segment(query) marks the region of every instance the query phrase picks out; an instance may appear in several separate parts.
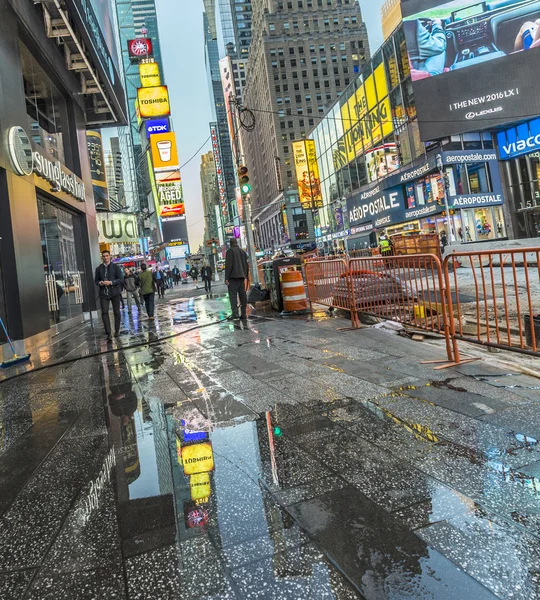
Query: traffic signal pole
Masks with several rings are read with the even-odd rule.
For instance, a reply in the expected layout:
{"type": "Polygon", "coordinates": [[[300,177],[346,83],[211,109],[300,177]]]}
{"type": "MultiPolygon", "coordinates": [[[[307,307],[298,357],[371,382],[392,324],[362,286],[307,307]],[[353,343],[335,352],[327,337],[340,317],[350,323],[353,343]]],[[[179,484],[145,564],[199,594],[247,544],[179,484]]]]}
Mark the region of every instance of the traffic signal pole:
{"type": "Polygon", "coordinates": [[[256,259],[254,238],[253,234],[251,217],[250,198],[250,193],[245,198],[243,204],[244,219],[246,230],[246,234],[248,246],[248,254],[250,261],[252,283],[255,285],[260,284],[257,261],[256,259]]]}

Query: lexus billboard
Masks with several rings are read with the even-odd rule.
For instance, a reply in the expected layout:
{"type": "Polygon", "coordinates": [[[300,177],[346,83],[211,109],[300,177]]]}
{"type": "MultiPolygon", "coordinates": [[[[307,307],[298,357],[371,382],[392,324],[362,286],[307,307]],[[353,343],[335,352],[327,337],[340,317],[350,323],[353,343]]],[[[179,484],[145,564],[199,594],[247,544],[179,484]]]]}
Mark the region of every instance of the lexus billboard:
{"type": "Polygon", "coordinates": [[[437,0],[402,0],[403,21],[421,136],[424,141],[464,132],[485,129],[537,115],[540,84],[538,69],[540,58],[540,3],[536,0],[498,0],[479,2],[472,0],[459,0],[443,3],[437,0]]]}

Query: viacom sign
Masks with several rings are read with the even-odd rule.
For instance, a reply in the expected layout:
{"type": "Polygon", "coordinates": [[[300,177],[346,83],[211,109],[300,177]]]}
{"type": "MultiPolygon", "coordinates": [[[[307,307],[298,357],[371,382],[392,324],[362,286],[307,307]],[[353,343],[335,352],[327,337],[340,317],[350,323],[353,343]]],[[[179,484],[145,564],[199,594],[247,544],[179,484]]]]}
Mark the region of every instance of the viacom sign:
{"type": "Polygon", "coordinates": [[[506,160],[518,156],[531,153],[540,150],[540,117],[528,122],[497,133],[497,140],[501,159],[506,160]]]}
{"type": "Polygon", "coordinates": [[[145,125],[146,135],[149,140],[151,134],[167,133],[170,131],[168,119],[154,119],[145,121],[145,125]]]}

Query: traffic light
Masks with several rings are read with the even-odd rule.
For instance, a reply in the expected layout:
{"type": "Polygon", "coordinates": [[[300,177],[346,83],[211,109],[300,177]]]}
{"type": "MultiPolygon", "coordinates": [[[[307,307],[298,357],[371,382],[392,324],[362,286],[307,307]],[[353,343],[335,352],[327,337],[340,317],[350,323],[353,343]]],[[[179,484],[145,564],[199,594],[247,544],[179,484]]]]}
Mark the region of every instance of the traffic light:
{"type": "Polygon", "coordinates": [[[241,166],[238,170],[238,176],[240,185],[240,189],[243,196],[247,194],[251,191],[251,186],[249,183],[249,179],[248,168],[245,166],[241,166]]]}

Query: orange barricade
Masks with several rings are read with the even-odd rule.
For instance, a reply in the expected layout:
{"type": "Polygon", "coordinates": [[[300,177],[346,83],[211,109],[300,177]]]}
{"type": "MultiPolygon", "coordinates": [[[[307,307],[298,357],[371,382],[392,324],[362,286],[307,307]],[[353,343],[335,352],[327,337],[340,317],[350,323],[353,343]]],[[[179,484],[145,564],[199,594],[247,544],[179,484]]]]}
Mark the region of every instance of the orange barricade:
{"type": "Polygon", "coordinates": [[[350,312],[352,325],[355,328],[358,324],[356,312],[353,307],[355,306],[354,297],[354,291],[351,286],[347,261],[342,259],[335,259],[333,260],[314,260],[306,263],[305,270],[310,307],[311,312],[313,312],[313,304],[319,304],[328,306],[332,308],[339,308],[350,312]]]}
{"type": "Polygon", "coordinates": [[[540,248],[524,249],[507,249],[470,252],[454,252],[444,259],[444,270],[450,327],[454,345],[454,354],[456,362],[460,360],[457,339],[534,355],[540,355],[540,248]]]}
{"type": "Polygon", "coordinates": [[[418,328],[439,333],[445,336],[448,359],[453,361],[452,348],[445,299],[444,279],[440,260],[433,254],[350,259],[349,266],[350,287],[355,298],[354,311],[369,314],[380,318],[392,320],[418,328]]]}

